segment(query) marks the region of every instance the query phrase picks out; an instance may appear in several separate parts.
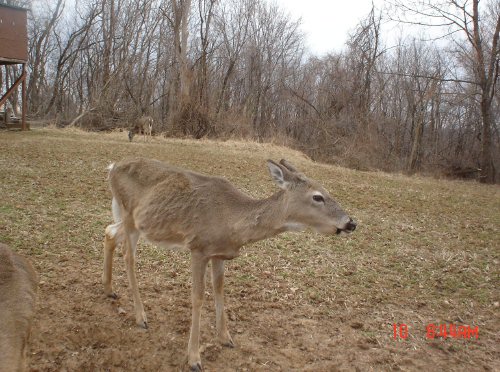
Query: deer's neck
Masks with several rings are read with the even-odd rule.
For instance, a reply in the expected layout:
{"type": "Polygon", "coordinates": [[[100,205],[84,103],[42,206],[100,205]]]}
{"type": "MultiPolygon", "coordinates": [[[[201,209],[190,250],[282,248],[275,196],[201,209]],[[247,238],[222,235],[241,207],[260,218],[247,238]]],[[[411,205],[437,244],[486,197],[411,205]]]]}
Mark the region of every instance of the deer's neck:
{"type": "Polygon", "coordinates": [[[286,195],[284,191],[279,191],[270,197],[265,199],[249,199],[246,204],[243,210],[241,218],[235,225],[235,231],[238,231],[237,236],[240,244],[242,245],[271,237],[287,230],[287,210],[286,195]]]}

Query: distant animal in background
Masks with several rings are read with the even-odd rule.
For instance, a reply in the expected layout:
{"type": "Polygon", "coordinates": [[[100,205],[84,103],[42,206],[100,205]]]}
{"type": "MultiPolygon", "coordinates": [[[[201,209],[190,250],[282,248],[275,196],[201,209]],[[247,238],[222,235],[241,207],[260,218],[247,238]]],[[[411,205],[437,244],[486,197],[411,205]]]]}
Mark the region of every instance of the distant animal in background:
{"type": "Polygon", "coordinates": [[[136,134],[142,134],[145,142],[148,136],[150,139],[152,135],[153,122],[153,118],[149,116],[143,116],[136,120],[136,121],[133,127],[129,130],[128,135],[129,141],[131,142],[136,134]]]}
{"type": "Polygon", "coordinates": [[[4,112],[4,116],[3,120],[5,124],[9,124],[11,122],[11,118],[13,115],[13,111],[12,107],[6,107],[5,111],[4,112]]]}
{"type": "Polygon", "coordinates": [[[10,248],[4,244],[0,243],[0,370],[4,372],[24,371],[26,368],[26,352],[31,330],[32,320],[34,315],[37,289],[38,283],[38,276],[30,263],[25,258],[14,252],[10,248]]]}

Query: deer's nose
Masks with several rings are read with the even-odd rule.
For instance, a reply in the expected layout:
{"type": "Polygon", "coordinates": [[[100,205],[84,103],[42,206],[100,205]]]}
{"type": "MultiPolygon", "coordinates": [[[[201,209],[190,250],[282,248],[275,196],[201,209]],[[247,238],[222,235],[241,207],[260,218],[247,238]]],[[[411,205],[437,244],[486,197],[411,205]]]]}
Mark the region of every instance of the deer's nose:
{"type": "Polygon", "coordinates": [[[351,217],[349,221],[346,225],[345,230],[352,232],[353,231],[356,229],[357,224],[351,217]]]}

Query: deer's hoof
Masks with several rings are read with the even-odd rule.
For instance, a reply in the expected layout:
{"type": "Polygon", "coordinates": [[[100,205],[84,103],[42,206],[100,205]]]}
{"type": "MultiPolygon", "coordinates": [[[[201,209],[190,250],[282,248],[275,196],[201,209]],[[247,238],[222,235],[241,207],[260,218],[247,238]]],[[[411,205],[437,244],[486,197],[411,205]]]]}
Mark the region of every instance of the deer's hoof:
{"type": "Polygon", "coordinates": [[[235,347],[235,345],[232,339],[229,339],[229,340],[222,342],[222,344],[224,347],[233,348],[235,347]]]}
{"type": "Polygon", "coordinates": [[[105,296],[112,299],[116,299],[115,300],[119,298],[119,296],[114,292],[112,292],[108,294],[105,296]]]}
{"type": "Polygon", "coordinates": [[[222,346],[230,348],[234,348],[235,346],[231,336],[228,331],[224,331],[222,335],[219,335],[219,341],[222,346]]]}
{"type": "Polygon", "coordinates": [[[140,327],[146,330],[148,329],[148,325],[146,313],[143,310],[136,313],[136,324],[140,327]]]}
{"type": "Polygon", "coordinates": [[[202,362],[198,362],[196,363],[191,365],[190,367],[190,371],[193,372],[202,372],[203,370],[201,363],[202,362]]]}
{"type": "Polygon", "coordinates": [[[137,326],[146,330],[148,329],[148,324],[146,319],[137,320],[136,322],[137,326]]]}

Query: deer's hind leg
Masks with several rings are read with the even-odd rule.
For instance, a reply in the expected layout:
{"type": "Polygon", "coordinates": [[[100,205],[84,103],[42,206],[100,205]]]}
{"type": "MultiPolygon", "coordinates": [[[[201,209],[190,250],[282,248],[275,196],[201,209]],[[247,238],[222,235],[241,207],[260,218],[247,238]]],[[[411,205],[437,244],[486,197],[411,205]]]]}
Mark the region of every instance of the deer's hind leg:
{"type": "Polygon", "coordinates": [[[117,245],[123,244],[124,238],[124,231],[121,219],[121,212],[118,201],[113,196],[112,203],[112,208],[113,218],[115,223],[107,226],[105,230],[104,247],[104,264],[102,280],[104,288],[104,292],[108,297],[117,298],[117,296],[112,289],[112,264],[114,251],[117,245]]]}
{"type": "Polygon", "coordinates": [[[108,226],[105,231],[104,246],[104,264],[102,280],[105,295],[113,298],[117,298],[117,295],[113,292],[112,287],[112,272],[113,256],[116,246],[123,243],[123,231],[122,224],[123,223],[119,222],[108,226]]]}
{"type": "Polygon", "coordinates": [[[211,258],[212,274],[212,282],[215,302],[216,318],[216,326],[219,340],[223,346],[234,347],[233,341],[227,328],[227,320],[224,308],[224,295],[223,291],[224,281],[224,260],[215,258],[211,258]]]}

